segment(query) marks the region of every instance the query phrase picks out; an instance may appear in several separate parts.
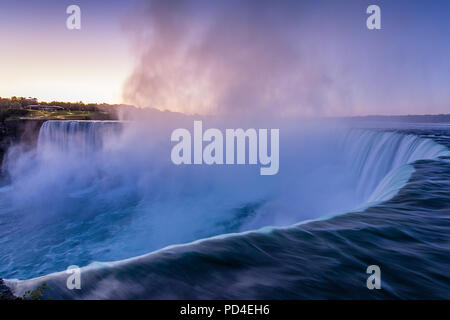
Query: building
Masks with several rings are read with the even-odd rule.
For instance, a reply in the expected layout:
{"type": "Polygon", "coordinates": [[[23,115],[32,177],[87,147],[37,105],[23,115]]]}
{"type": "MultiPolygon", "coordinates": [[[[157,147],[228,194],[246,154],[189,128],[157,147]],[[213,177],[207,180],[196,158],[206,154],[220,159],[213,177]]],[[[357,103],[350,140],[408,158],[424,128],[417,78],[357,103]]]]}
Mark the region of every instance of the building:
{"type": "Polygon", "coordinates": [[[37,110],[50,111],[63,110],[64,108],[59,106],[55,106],[39,105],[30,105],[26,106],[26,109],[37,110]]]}

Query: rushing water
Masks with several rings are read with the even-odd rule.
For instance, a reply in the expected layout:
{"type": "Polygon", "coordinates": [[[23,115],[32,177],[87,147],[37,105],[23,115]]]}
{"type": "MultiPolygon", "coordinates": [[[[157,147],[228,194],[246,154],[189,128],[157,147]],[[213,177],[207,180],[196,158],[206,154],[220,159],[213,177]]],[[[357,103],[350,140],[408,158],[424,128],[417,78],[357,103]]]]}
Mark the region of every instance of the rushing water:
{"type": "Polygon", "coordinates": [[[19,293],[46,280],[48,297],[57,298],[450,298],[450,187],[450,130],[447,126],[433,127],[341,129],[322,135],[316,132],[307,137],[286,141],[295,147],[281,149],[280,174],[264,181],[252,169],[199,167],[193,168],[174,167],[167,163],[166,150],[158,145],[147,145],[143,139],[136,146],[134,137],[126,127],[134,125],[111,122],[75,122],[51,121],[42,126],[36,153],[20,154],[14,163],[6,163],[13,182],[0,190],[0,275],[5,278],[36,279],[9,282],[19,293]],[[83,266],[83,290],[68,291],[65,286],[66,273],[50,273],[64,270],[70,265],[83,266]],[[365,288],[366,268],[373,263],[382,268],[383,291],[372,291],[365,288]]]}
{"type": "Polygon", "coordinates": [[[69,152],[77,150],[86,154],[101,150],[105,136],[109,136],[114,133],[118,132],[120,129],[120,123],[116,121],[46,121],[43,124],[39,133],[38,142],[38,148],[55,147],[62,151],[69,152]]]}

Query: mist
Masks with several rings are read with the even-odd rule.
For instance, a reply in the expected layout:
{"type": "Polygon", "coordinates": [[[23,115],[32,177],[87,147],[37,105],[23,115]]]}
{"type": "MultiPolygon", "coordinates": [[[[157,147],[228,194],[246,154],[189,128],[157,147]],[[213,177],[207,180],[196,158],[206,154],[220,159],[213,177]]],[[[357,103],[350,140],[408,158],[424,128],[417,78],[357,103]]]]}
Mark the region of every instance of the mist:
{"type": "MultiPolygon", "coordinates": [[[[1,215],[7,215],[4,231],[11,235],[2,247],[3,253],[16,267],[17,277],[43,274],[63,269],[69,264],[86,265],[94,261],[113,261],[140,255],[171,245],[184,243],[216,235],[250,230],[268,226],[284,226],[356,206],[365,199],[358,196],[353,183],[357,177],[342,169],[347,166],[337,144],[340,140],[333,137],[329,130],[342,130],[335,128],[320,132],[305,124],[303,129],[285,126],[280,139],[280,170],[276,176],[260,176],[259,165],[174,165],[170,158],[171,149],[170,134],[176,128],[191,128],[193,124],[191,117],[170,119],[170,114],[163,114],[164,122],[156,120],[153,114],[138,121],[116,122],[53,122],[44,123],[36,150],[27,151],[18,146],[11,148],[3,166],[10,176],[11,183],[0,189],[1,215]],[[121,129],[112,131],[108,129],[111,124],[121,129]],[[24,247],[21,251],[14,250],[18,246],[24,247]]],[[[203,117],[204,128],[217,127],[219,123],[203,117]]]]}
{"type": "Polygon", "coordinates": [[[383,11],[382,30],[371,31],[366,28],[366,8],[370,3],[363,1],[254,1],[250,0],[218,2],[197,0],[169,1],[138,1],[136,7],[124,21],[124,28],[136,60],[134,70],[124,85],[123,101],[134,105],[194,114],[214,114],[222,116],[242,116],[256,118],[307,116],[340,116],[378,114],[448,113],[445,70],[450,67],[446,57],[450,51],[448,46],[439,50],[431,50],[433,41],[446,42],[438,25],[427,23],[443,17],[431,8],[407,1],[380,1],[383,11]],[[418,40],[431,46],[416,46],[418,40]]]}
{"type": "Polygon", "coordinates": [[[257,118],[275,115],[325,115],[347,96],[346,89],[337,82],[331,68],[320,56],[319,48],[314,43],[315,34],[307,31],[316,23],[308,16],[315,7],[311,4],[288,1],[276,3],[272,1],[259,1],[257,5],[251,1],[228,1],[224,2],[198,1],[180,1],[170,4],[159,1],[148,1],[141,4],[133,17],[134,23],[128,27],[134,41],[134,50],[138,57],[138,64],[124,87],[124,101],[137,105],[192,114],[241,115],[257,118]],[[329,101],[335,95],[342,97],[341,101],[329,101]]]}

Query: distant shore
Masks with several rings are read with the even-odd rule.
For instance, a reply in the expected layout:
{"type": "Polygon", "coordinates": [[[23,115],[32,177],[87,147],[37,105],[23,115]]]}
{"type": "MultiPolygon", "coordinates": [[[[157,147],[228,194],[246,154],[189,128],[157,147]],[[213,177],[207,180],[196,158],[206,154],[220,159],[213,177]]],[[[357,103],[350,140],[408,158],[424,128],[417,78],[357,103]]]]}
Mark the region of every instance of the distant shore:
{"type": "Polygon", "coordinates": [[[362,116],[342,117],[342,119],[351,120],[379,121],[394,122],[417,123],[450,123],[450,114],[439,114],[437,115],[372,115],[362,116]]]}

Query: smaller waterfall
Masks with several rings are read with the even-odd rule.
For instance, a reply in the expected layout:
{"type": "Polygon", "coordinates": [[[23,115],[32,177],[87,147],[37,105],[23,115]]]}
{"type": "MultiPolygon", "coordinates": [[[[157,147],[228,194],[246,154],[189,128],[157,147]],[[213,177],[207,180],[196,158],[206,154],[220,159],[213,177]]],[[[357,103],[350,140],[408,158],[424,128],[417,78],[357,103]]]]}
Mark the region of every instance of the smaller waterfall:
{"type": "Polygon", "coordinates": [[[121,127],[119,121],[55,121],[46,121],[42,126],[39,133],[38,142],[38,149],[40,150],[44,148],[55,148],[61,151],[68,152],[68,151],[89,152],[100,149],[102,149],[105,136],[118,133],[121,127]]]}

